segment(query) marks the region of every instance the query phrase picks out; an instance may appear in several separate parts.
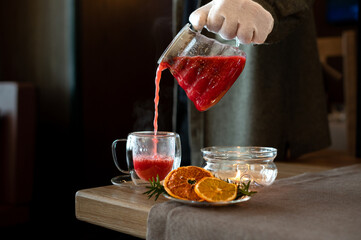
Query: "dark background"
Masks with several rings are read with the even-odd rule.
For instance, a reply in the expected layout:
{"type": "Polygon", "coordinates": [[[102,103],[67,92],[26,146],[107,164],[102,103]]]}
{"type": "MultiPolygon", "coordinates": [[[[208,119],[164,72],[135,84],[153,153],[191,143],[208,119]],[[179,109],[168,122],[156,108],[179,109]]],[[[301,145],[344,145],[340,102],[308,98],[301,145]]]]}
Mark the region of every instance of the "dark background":
{"type": "MultiPolygon", "coordinates": [[[[74,198],[77,190],[110,184],[110,179],[119,174],[112,161],[110,147],[113,140],[126,137],[129,132],[140,130],[152,130],[154,107],[154,80],[158,59],[172,38],[172,1],[166,0],[80,0],[76,1],[16,0],[9,1],[0,0],[0,81],[32,82],[35,86],[37,97],[36,153],[34,167],[34,181],[33,198],[30,204],[30,220],[15,226],[6,226],[1,230],[16,236],[25,233],[36,236],[52,234],[79,237],[85,239],[105,237],[110,238],[126,237],[125,235],[76,220],[74,212],[74,198]]],[[[169,72],[165,71],[161,79],[159,130],[172,131],[173,79],[169,72]]],[[[315,17],[319,36],[339,36],[343,30],[358,28],[354,23],[328,23],[326,15],[326,0],[320,0],[315,2],[315,17]]]]}

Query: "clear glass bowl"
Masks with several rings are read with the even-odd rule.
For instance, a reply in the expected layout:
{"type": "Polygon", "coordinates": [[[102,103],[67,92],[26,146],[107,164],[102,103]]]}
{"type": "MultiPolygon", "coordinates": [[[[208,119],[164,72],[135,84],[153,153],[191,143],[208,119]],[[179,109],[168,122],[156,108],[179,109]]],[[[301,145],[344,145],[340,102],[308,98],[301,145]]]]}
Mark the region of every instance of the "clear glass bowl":
{"type": "Polygon", "coordinates": [[[274,160],[277,154],[277,149],[269,147],[257,147],[249,146],[251,147],[229,146],[215,146],[203,148],[201,150],[205,163],[204,168],[212,172],[214,176],[224,180],[228,179],[230,182],[237,183],[247,183],[251,180],[250,189],[259,189],[263,187],[271,185],[277,177],[278,170],[274,162],[274,160]]]}

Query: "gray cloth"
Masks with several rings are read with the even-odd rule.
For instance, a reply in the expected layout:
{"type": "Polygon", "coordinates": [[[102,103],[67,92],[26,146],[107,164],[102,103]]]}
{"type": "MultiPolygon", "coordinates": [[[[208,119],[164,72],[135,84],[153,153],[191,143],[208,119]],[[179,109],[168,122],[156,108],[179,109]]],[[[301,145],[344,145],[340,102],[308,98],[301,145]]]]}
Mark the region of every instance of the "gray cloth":
{"type": "Polygon", "coordinates": [[[147,240],[154,239],[158,240],[169,239],[173,240],[182,239],[224,239],[228,240],[237,239],[273,239],[278,240],[287,239],[313,239],[342,240],[360,239],[361,233],[361,163],[318,173],[308,173],[285,179],[278,180],[271,186],[254,195],[249,201],[226,207],[203,208],[190,206],[170,201],[153,206],[148,217],[148,225],[147,240]]]}
{"type": "MultiPolygon", "coordinates": [[[[291,158],[297,158],[303,154],[322,149],[330,145],[330,140],[327,117],[326,96],[316,42],[316,34],[312,8],[314,0],[289,0],[285,1],[269,0],[255,0],[271,13],[275,20],[275,27],[263,45],[245,45],[241,46],[247,55],[245,69],[239,78],[217,105],[204,112],[197,111],[192,102],[189,102],[189,130],[191,153],[191,165],[202,166],[202,160],[200,152],[201,147],[234,145],[247,146],[263,146],[274,147],[278,149],[278,160],[285,160],[289,148],[291,158]]],[[[180,3],[185,2],[176,0],[179,11],[174,13],[174,21],[177,22],[181,13],[180,3]]]]}

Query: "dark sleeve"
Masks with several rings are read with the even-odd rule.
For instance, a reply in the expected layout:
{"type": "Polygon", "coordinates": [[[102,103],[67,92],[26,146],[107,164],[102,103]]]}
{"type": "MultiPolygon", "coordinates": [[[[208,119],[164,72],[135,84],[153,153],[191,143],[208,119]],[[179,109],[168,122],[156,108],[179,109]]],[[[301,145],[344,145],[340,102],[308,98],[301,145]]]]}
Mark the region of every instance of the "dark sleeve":
{"type": "Polygon", "coordinates": [[[315,0],[253,0],[261,5],[268,11],[271,13],[274,19],[274,27],[272,31],[266,39],[266,43],[272,43],[277,42],[285,38],[289,34],[293,32],[298,26],[298,25],[302,23],[304,19],[310,16],[310,10],[311,12],[315,0]]]}

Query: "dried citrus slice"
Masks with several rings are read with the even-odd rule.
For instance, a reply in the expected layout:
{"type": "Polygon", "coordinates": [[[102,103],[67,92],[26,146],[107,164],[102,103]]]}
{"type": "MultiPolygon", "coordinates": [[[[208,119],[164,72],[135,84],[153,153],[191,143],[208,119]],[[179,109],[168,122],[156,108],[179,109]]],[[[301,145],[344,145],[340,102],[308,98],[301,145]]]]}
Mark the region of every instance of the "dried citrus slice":
{"type": "Polygon", "coordinates": [[[196,194],[201,198],[209,202],[218,202],[229,201],[234,200],[237,194],[237,187],[235,184],[229,183],[214,177],[206,177],[201,180],[196,184],[195,189],[196,194]]]}
{"type": "Polygon", "coordinates": [[[198,196],[194,191],[194,187],[199,181],[205,177],[213,177],[212,173],[200,167],[194,166],[187,166],[183,167],[180,167],[170,172],[164,180],[163,184],[166,191],[171,196],[176,198],[185,200],[202,201],[203,199],[198,196]]]}

